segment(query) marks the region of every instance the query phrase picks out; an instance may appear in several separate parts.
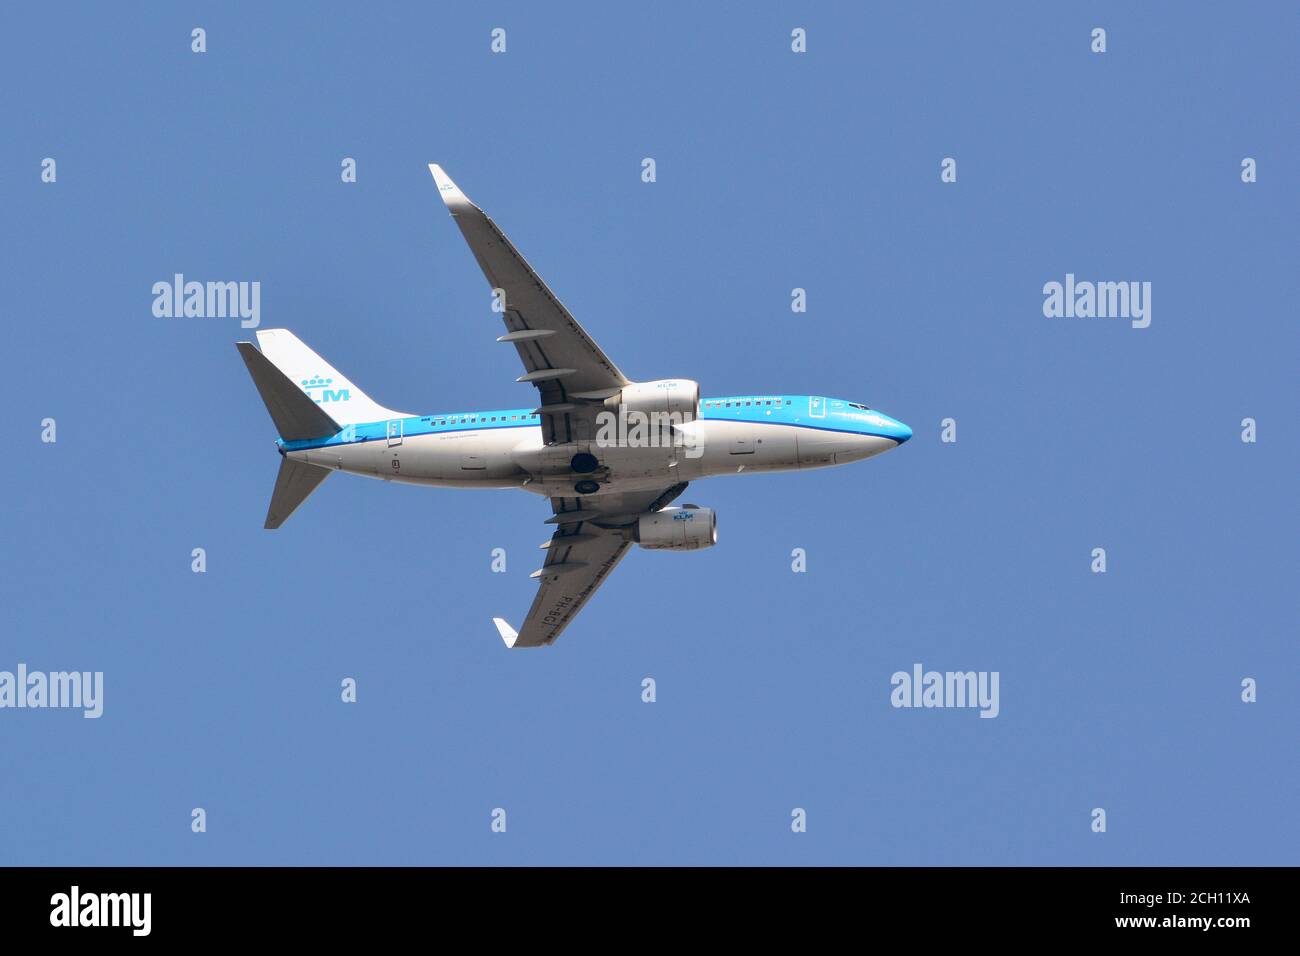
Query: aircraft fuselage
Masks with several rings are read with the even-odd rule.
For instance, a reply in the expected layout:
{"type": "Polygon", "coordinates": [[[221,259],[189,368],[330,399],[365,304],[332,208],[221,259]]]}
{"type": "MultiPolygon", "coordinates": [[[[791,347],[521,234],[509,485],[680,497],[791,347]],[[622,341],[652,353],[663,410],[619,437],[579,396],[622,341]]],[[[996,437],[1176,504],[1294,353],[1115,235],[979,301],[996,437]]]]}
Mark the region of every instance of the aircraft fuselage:
{"type": "Polygon", "coordinates": [[[364,476],[405,483],[457,487],[519,487],[547,496],[573,496],[575,479],[589,478],[600,486],[598,493],[630,491],[719,475],[819,468],[861,460],[893,448],[912,437],[908,426],[863,405],[819,396],[781,396],[702,398],[697,419],[667,429],[619,435],[616,441],[602,441],[600,435],[563,443],[545,444],[539,419],[530,408],[408,417],[348,426],[333,436],[308,441],[280,442],[282,453],[296,460],[364,476]],[[571,463],[578,453],[593,455],[598,465],[591,473],[575,473],[571,463]]]}

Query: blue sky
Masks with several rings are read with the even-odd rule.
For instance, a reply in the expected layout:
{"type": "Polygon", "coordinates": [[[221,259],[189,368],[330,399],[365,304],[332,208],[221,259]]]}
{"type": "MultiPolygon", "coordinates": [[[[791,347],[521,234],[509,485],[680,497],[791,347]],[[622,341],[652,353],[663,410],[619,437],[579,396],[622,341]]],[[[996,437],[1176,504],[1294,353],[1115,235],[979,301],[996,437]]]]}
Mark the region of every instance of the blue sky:
{"type": "Polygon", "coordinates": [[[0,862],[30,864],[451,863],[1296,864],[1297,446],[1295,12],[1275,4],[946,4],[627,7],[341,5],[310,15],[288,5],[10,8],[0,31],[7,120],[0,150],[8,440],[0,525],[0,668],[104,671],[104,713],[0,710],[0,862]],[[506,653],[489,618],[522,618],[547,529],[545,502],[524,493],[426,490],[335,476],[278,532],[261,528],[277,464],[273,430],[232,344],[250,335],[231,319],[155,319],[150,286],[173,276],[261,282],[263,327],[289,326],[382,404],[424,412],[531,404],[473,261],[432,187],[426,163],[437,160],[498,223],[629,377],[698,379],[706,395],[811,392],[865,402],[912,425],[917,437],[892,454],[835,470],[699,482],[687,498],[719,510],[720,545],[700,554],[633,552],[553,649],[506,653]],[[1001,714],[891,708],[889,676],[918,662],[932,669],[999,671],[1001,714]],[[1042,285],[1065,278],[1152,282],[1152,324],[1044,317],[1042,285]],[[491,28],[507,30],[507,53],[489,52],[491,28]],[[489,572],[495,547],[508,550],[508,574],[489,572]],[[1094,26],[1107,28],[1107,53],[1089,52],[1094,26]],[[807,29],[808,53],[790,52],[792,28],[807,29]],[[358,182],[340,182],[342,157],[357,159],[358,182]],[[940,183],[942,158],[957,159],[958,182],[940,183]],[[1242,157],[1258,161],[1258,183],[1240,181],[1242,157]],[[206,28],[208,53],[189,51],[193,27],[206,28]],[[355,706],[338,700],[346,676],[360,686],[355,706]],[[1258,703],[1240,701],[1242,678],[1258,680],[1258,703]],[[807,289],[808,313],[791,313],[793,287],[807,289]],[[1107,573],[1089,572],[1093,548],[1107,549],[1107,573]],[[507,833],[489,832],[494,807],[508,811],[507,833]],[[207,833],[190,832],[193,807],[208,811],[207,833]],[[1090,832],[1092,808],[1106,808],[1107,833],[1090,832]],[[40,182],[42,158],[57,160],[57,183],[40,182]],[[657,183],[640,182],[642,158],[657,160],[657,183]],[[791,549],[806,549],[808,572],[791,573],[791,549]],[[1240,441],[1242,418],[1258,421],[1258,442],[1240,441]],[[790,832],[793,807],[807,810],[807,833],[790,832]],[[207,573],[190,572],[194,547],[207,549],[207,573]],[[640,702],[645,676],[657,680],[657,703],[640,702]],[[57,419],[57,443],[40,442],[45,417],[57,419]],[[957,443],[939,441],[946,417],[957,419],[957,443]]]}

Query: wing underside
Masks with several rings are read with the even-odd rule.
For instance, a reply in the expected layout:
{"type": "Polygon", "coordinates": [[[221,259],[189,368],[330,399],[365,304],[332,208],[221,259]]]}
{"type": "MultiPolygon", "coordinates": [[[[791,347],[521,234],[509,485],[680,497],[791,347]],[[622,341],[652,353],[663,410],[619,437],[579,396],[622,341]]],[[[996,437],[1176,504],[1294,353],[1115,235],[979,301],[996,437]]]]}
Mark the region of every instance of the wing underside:
{"type": "Polygon", "coordinates": [[[575,498],[554,498],[551,503],[555,513],[549,521],[557,526],[546,547],[547,555],[542,568],[534,574],[541,584],[523,625],[517,632],[501,619],[496,619],[497,627],[507,645],[514,647],[550,646],[574,618],[621,560],[632,545],[631,526],[641,514],[662,508],[681,494],[687,486],[684,482],[662,490],[575,498]]]}

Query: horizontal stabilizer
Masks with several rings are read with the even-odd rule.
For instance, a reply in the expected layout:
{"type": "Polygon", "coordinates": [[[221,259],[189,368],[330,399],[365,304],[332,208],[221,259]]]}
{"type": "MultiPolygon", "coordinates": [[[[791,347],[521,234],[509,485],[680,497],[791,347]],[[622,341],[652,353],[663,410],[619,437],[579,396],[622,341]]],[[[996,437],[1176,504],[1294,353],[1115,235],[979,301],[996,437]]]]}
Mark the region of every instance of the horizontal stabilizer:
{"type": "Polygon", "coordinates": [[[513,648],[518,637],[517,631],[503,619],[498,617],[492,619],[499,634],[507,648],[513,648]]]}
{"type": "Polygon", "coordinates": [[[264,527],[268,529],[279,528],[283,523],[331,473],[331,469],[282,457],[281,463],[264,527]]]}
{"type": "Polygon", "coordinates": [[[249,342],[238,342],[237,347],[243,359],[281,438],[287,441],[307,440],[332,435],[340,430],[339,425],[307,394],[249,342]]]}

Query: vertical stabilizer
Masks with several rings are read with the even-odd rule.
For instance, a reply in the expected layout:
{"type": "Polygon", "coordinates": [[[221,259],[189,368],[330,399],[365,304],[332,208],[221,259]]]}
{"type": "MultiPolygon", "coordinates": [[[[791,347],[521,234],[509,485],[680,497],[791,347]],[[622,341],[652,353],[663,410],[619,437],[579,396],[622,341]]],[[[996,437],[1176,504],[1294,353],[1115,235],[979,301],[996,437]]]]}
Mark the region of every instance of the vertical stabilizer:
{"type": "Polygon", "coordinates": [[[257,330],[256,335],[261,354],[335,421],[343,425],[368,423],[412,416],[380,406],[346,377],[287,329],[257,330]]]}

